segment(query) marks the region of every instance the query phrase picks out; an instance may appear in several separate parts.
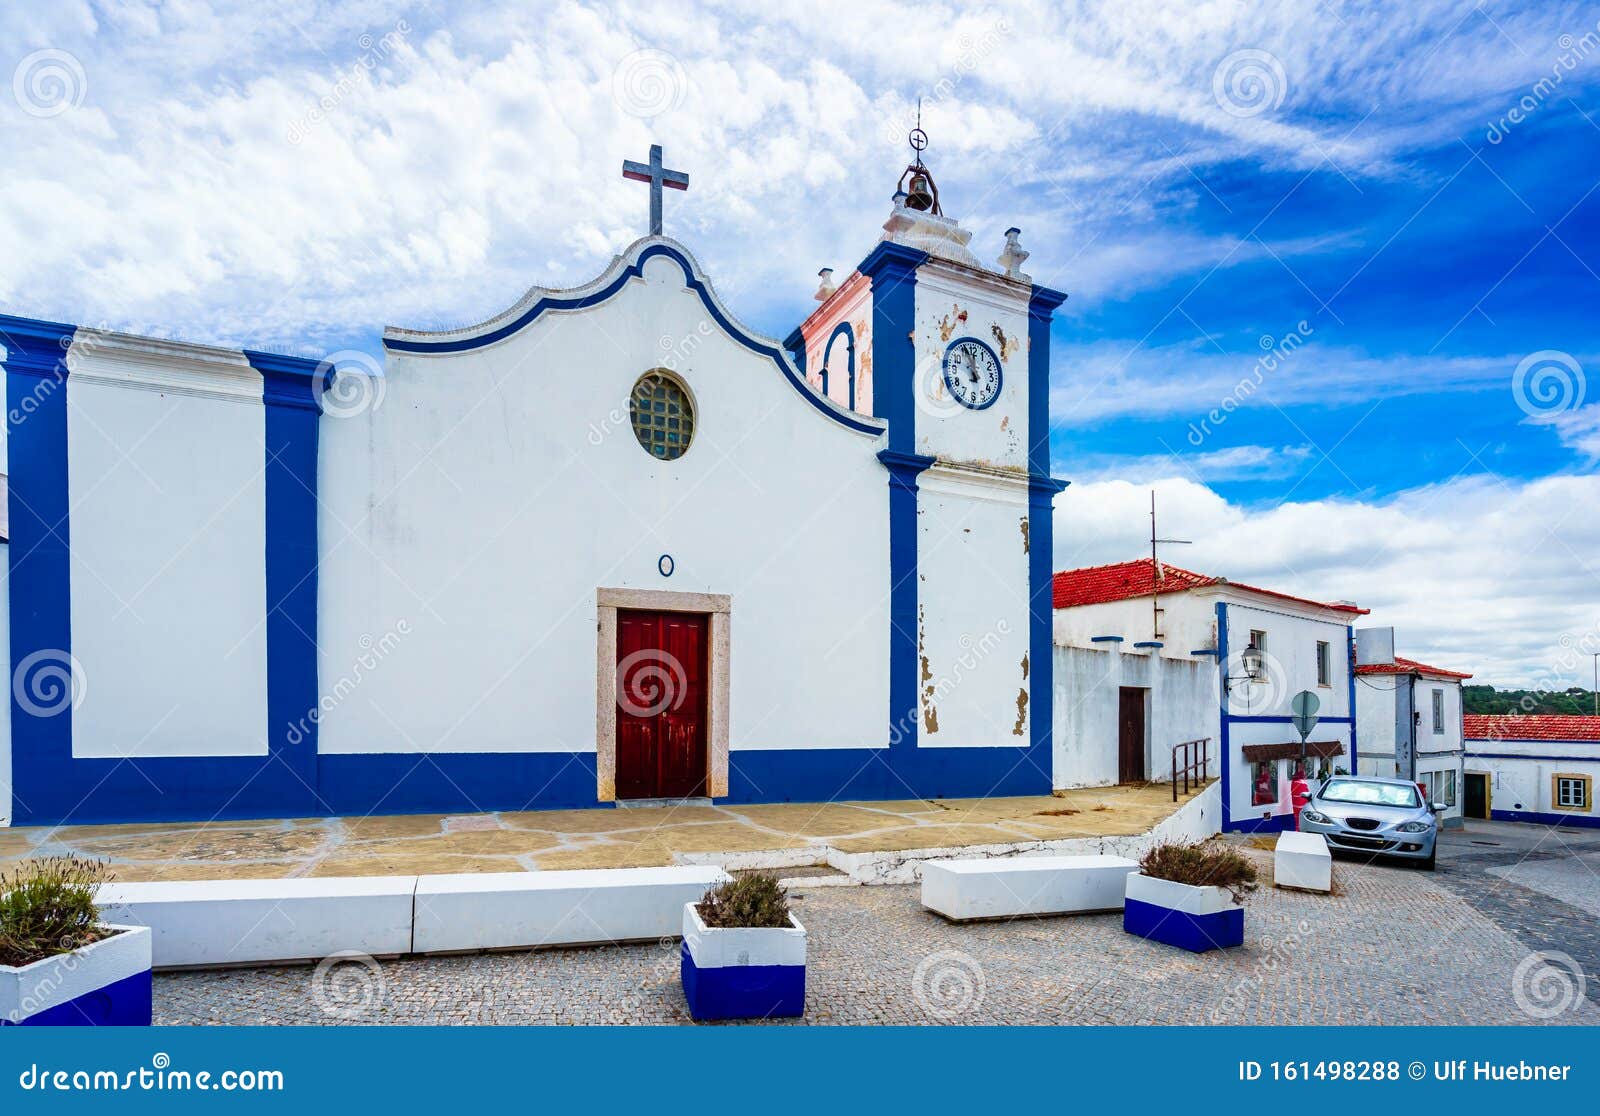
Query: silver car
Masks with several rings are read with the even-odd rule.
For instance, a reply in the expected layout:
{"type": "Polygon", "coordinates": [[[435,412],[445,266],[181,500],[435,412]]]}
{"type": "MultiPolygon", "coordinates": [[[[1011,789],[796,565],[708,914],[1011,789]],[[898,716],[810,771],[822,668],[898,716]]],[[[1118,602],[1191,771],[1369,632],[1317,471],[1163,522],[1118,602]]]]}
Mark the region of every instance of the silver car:
{"type": "Polygon", "coordinates": [[[1437,814],[1444,806],[1425,802],[1417,784],[1402,780],[1360,776],[1333,776],[1315,791],[1300,814],[1300,830],[1324,834],[1330,850],[1402,858],[1418,862],[1423,869],[1433,870],[1436,862],[1437,814]]]}

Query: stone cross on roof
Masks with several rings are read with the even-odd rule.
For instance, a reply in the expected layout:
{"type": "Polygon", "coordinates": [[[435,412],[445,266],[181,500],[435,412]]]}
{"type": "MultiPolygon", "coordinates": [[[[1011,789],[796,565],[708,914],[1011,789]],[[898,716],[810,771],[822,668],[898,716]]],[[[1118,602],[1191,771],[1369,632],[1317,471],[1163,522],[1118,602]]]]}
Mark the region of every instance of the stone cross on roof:
{"type": "Polygon", "coordinates": [[[648,165],[625,159],[623,166],[623,175],[626,179],[650,183],[650,235],[662,235],[662,187],[684,191],[688,189],[689,179],[687,173],[666,169],[663,165],[662,149],[660,145],[651,145],[648,165]]]}

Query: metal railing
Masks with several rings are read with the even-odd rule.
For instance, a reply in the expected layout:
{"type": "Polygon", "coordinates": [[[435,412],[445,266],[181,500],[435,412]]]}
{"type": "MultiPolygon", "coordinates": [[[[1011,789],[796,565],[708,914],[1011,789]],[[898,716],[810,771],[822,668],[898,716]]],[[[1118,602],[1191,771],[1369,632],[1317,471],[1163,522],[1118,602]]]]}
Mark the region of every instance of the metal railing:
{"type": "Polygon", "coordinates": [[[1196,786],[1203,784],[1208,776],[1210,738],[1200,738],[1172,745],[1172,789],[1173,801],[1177,801],[1179,780],[1181,774],[1184,795],[1190,794],[1191,778],[1196,786]],[[1183,762],[1181,768],[1178,762],[1182,752],[1183,762]]]}

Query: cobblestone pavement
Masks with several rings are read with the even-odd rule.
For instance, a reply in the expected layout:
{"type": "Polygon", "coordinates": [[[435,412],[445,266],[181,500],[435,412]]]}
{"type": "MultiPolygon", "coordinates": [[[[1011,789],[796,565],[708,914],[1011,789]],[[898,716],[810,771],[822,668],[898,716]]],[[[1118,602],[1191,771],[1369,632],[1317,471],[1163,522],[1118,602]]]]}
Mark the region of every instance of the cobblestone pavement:
{"type": "MultiPolygon", "coordinates": [[[[1338,864],[1335,897],[1261,889],[1247,903],[1247,942],[1244,948],[1197,956],[1126,935],[1116,914],[954,926],[921,909],[915,887],[816,887],[796,892],[796,908],[810,935],[806,1022],[813,1024],[1010,1023],[1113,1024],[1600,1024],[1600,1008],[1577,993],[1577,974],[1548,966],[1533,951],[1547,948],[1589,957],[1559,899],[1488,874],[1497,859],[1528,850],[1472,845],[1447,844],[1438,874],[1382,865],[1338,864]],[[1499,899],[1467,899],[1490,884],[1503,885],[1499,899]]],[[[668,943],[335,965],[160,975],[156,982],[156,1016],[160,1023],[688,1023],[678,979],[677,943],[668,943]]],[[[1245,850],[1265,868],[1270,854],[1245,850]]]]}
{"type": "MultiPolygon", "coordinates": [[[[1566,969],[1565,985],[1583,985],[1591,1002],[1600,1003],[1600,830],[1566,829],[1502,822],[1468,822],[1464,831],[1449,832],[1442,838],[1438,878],[1475,910],[1518,939],[1528,950],[1562,954],[1555,962],[1566,969]],[[1580,983],[1575,972],[1584,973],[1580,983]]],[[[1565,986],[1546,990],[1564,993],[1565,986]]]]}

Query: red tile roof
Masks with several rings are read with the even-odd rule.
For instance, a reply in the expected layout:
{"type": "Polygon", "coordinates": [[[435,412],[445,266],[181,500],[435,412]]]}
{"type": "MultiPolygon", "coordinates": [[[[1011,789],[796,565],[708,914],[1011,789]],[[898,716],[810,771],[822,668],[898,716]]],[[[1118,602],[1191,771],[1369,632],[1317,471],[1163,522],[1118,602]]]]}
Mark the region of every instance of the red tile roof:
{"type": "Polygon", "coordinates": [[[1467,714],[1464,718],[1464,738],[1474,740],[1511,740],[1600,741],[1600,717],[1583,715],[1525,714],[1467,714]]]}
{"type": "Polygon", "coordinates": [[[1359,675],[1368,674],[1379,675],[1417,673],[1447,679],[1465,680],[1472,677],[1471,673],[1460,672],[1431,666],[1397,655],[1392,663],[1385,663],[1358,665],[1355,672],[1359,675]]]}
{"type": "Polygon", "coordinates": [[[1057,572],[1053,580],[1053,603],[1055,608],[1107,603],[1148,595],[1155,591],[1171,593],[1215,585],[1227,585],[1239,590],[1335,611],[1364,615],[1369,611],[1348,603],[1326,603],[1229,581],[1224,578],[1196,573],[1163,562],[1158,585],[1154,562],[1147,558],[1122,563],[1057,572]]]}

